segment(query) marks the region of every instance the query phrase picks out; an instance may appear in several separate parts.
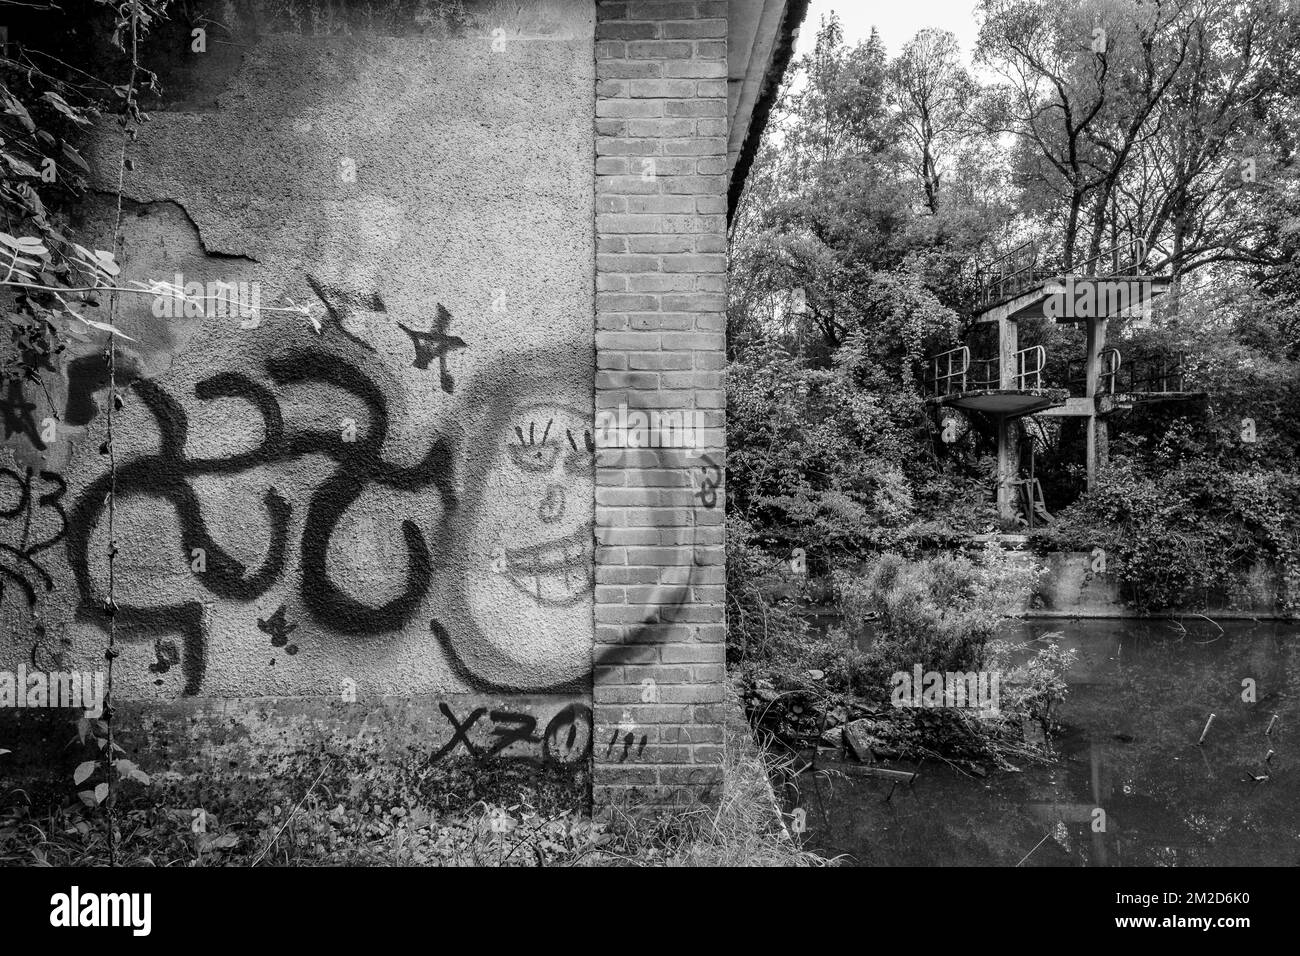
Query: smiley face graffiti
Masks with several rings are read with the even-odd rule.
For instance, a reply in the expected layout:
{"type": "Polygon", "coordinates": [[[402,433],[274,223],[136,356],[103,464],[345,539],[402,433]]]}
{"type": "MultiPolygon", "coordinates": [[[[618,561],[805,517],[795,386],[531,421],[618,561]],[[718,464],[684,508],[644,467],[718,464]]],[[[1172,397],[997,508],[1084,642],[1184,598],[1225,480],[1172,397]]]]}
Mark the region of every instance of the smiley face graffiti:
{"type": "Polygon", "coordinates": [[[591,589],[592,540],[590,502],[594,489],[594,460],[590,447],[591,435],[578,409],[540,402],[521,411],[521,424],[514,425],[513,438],[506,436],[503,463],[512,480],[489,484],[484,491],[494,498],[485,506],[500,519],[502,574],[516,589],[539,605],[552,608],[567,607],[578,603],[591,589]],[[501,495],[506,488],[521,490],[522,495],[501,495]]]}
{"type": "Polygon", "coordinates": [[[578,689],[589,679],[593,633],[594,470],[590,379],[576,373],[568,378],[554,374],[555,368],[584,368],[581,361],[525,356],[511,366],[537,369],[530,374],[481,374],[467,388],[459,417],[463,429],[461,473],[464,506],[453,518],[451,562],[457,577],[446,626],[434,628],[461,677],[477,688],[513,692],[578,689]]]}

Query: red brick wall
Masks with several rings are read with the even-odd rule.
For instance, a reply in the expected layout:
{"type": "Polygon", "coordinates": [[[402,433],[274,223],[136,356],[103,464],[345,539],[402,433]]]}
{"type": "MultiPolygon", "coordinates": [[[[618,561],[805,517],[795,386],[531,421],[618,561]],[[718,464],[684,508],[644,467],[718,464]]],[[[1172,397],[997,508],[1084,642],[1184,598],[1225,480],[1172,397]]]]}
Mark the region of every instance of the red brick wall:
{"type": "Polygon", "coordinates": [[[646,800],[665,802],[708,796],[717,786],[723,729],[725,576],[723,506],[727,149],[727,5],[725,0],[598,0],[596,35],[596,405],[598,412],[631,409],[700,410],[705,427],[700,448],[602,449],[597,454],[596,640],[594,670],[594,795],[598,805],[646,800]]]}

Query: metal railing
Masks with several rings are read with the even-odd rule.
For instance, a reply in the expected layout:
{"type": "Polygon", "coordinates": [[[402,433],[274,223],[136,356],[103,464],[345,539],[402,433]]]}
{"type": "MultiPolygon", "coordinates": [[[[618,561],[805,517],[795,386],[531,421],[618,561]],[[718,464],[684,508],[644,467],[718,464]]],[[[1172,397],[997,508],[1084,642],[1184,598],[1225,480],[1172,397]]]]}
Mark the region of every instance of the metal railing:
{"type": "Polygon", "coordinates": [[[1050,514],[1047,510],[1041,483],[1039,479],[1033,476],[1032,464],[1029,478],[1014,479],[1008,482],[1018,493],[1028,530],[1034,530],[1037,519],[1045,524],[1050,523],[1052,519],[1050,514]],[[1042,512],[1041,517],[1037,513],[1040,507],[1042,512]]]}
{"type": "MultiPolygon", "coordinates": [[[[1097,395],[1179,393],[1185,391],[1185,353],[1179,352],[1172,355],[1154,355],[1125,359],[1117,347],[1104,348],[1099,356],[1097,395]]],[[[1003,388],[999,357],[972,359],[969,346],[961,346],[930,357],[928,382],[930,394],[939,396],[968,391],[1003,388]]],[[[1009,385],[1020,392],[1045,388],[1046,349],[1041,344],[1015,352],[1015,370],[1009,385]]],[[[1072,395],[1087,395],[1087,359],[1067,359],[1065,370],[1066,386],[1072,395]]]]}
{"type": "Polygon", "coordinates": [[[972,370],[970,378],[971,389],[995,389],[1000,387],[1000,375],[999,360],[996,358],[972,359],[972,370]]]}
{"type": "Polygon", "coordinates": [[[961,346],[931,357],[929,382],[932,394],[941,395],[967,390],[967,378],[971,363],[969,347],[961,346]]]}
{"type": "Polygon", "coordinates": [[[1043,370],[1046,363],[1046,356],[1045,347],[1040,345],[1021,350],[1016,353],[1016,373],[1013,379],[1013,387],[1020,390],[1042,389],[1043,370]]]}
{"type": "Polygon", "coordinates": [[[978,264],[975,269],[975,279],[981,305],[1011,297],[1041,280],[1038,264],[1038,249],[1034,243],[1026,242],[986,263],[978,264]]]}
{"type": "Polygon", "coordinates": [[[1034,243],[1026,242],[1006,253],[975,267],[974,278],[978,289],[977,304],[982,307],[1011,298],[1052,278],[1068,274],[1073,275],[1101,277],[1144,274],[1146,270],[1147,247],[1145,239],[1130,238],[1103,249],[1066,269],[1060,259],[1042,257],[1034,243]]]}
{"type": "Polygon", "coordinates": [[[1136,275],[1143,266],[1146,258],[1146,241],[1136,237],[1114,245],[1077,264],[1069,270],[1071,274],[1090,276],[1136,275]],[[1105,272],[1097,270],[1105,264],[1110,266],[1105,272]]]}
{"type": "Polygon", "coordinates": [[[1117,390],[1130,393],[1175,393],[1185,391],[1185,353],[1179,352],[1172,355],[1155,355],[1132,359],[1126,367],[1127,375],[1120,378],[1123,387],[1117,390]]]}
{"type": "MultiPolygon", "coordinates": [[[[1122,364],[1122,355],[1116,347],[1108,347],[1101,352],[1099,357],[1098,394],[1114,394],[1122,364]]],[[[1086,395],[1087,383],[1087,357],[1078,359],[1069,359],[1066,363],[1066,384],[1071,393],[1081,396],[1086,395]]]]}
{"type": "MultiPolygon", "coordinates": [[[[970,390],[997,389],[1002,387],[1000,358],[971,359],[969,346],[962,346],[931,357],[929,381],[932,395],[942,395],[970,390]]],[[[1015,356],[1015,371],[1010,386],[1017,391],[1043,388],[1043,372],[1046,362],[1045,347],[1038,345],[1018,351],[1015,356]]]]}

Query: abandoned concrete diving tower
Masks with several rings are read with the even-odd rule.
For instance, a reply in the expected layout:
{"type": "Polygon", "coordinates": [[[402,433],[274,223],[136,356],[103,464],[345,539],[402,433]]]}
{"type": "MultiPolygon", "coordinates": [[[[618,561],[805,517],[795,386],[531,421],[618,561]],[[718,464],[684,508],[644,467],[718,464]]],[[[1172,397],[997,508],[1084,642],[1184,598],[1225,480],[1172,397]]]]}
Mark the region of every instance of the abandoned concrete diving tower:
{"type": "Polygon", "coordinates": [[[1114,246],[1067,270],[1040,260],[1035,246],[1027,243],[975,270],[978,293],[974,330],[996,326],[997,355],[972,358],[971,347],[965,344],[931,357],[927,376],[927,404],[934,409],[952,408],[989,415],[996,423],[998,455],[997,501],[1000,517],[1012,522],[1022,506],[1028,524],[1050,520],[1030,458],[1028,474],[1024,476],[1014,421],[1027,416],[1086,418],[1086,472],[1089,491],[1095,486],[1098,468],[1106,459],[1107,414],[1150,402],[1186,400],[1201,394],[1185,391],[1182,356],[1124,360],[1118,349],[1106,343],[1109,318],[1143,313],[1155,297],[1168,291],[1172,279],[1145,271],[1145,245],[1140,239],[1114,246]],[[1043,345],[1019,348],[1019,321],[1032,317],[1050,318],[1061,324],[1083,324],[1087,338],[1083,357],[1067,361],[1065,381],[1049,382],[1046,375],[1047,355],[1043,345]]]}

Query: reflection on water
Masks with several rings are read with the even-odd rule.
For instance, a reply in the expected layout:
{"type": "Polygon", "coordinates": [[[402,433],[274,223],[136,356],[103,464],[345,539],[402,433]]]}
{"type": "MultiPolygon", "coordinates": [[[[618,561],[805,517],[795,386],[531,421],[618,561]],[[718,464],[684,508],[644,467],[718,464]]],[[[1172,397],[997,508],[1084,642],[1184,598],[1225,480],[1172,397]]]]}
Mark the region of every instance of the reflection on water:
{"type": "Polygon", "coordinates": [[[913,788],[893,787],[889,781],[833,773],[844,764],[823,754],[816,765],[832,774],[803,774],[791,803],[806,809],[806,846],[827,855],[848,854],[863,865],[972,865],[1091,866],[1300,865],[1300,628],[1292,624],[1192,621],[1026,621],[1013,636],[1028,641],[1050,631],[1063,632],[1062,645],[1079,650],[1079,659],[1068,675],[1070,694],[1058,714],[1066,729],[1054,742],[1062,756],[1058,765],[970,778],[940,763],[926,763],[913,788]],[[1255,681],[1256,703],[1242,702],[1244,680],[1255,681]],[[1195,745],[1211,711],[1216,715],[1203,746],[1195,745]],[[1104,810],[1105,832],[1094,832],[1095,809],[1104,810]],[[1265,734],[1273,714],[1279,715],[1270,736],[1265,734]],[[1267,750],[1277,751],[1266,766],[1267,750]]]}

